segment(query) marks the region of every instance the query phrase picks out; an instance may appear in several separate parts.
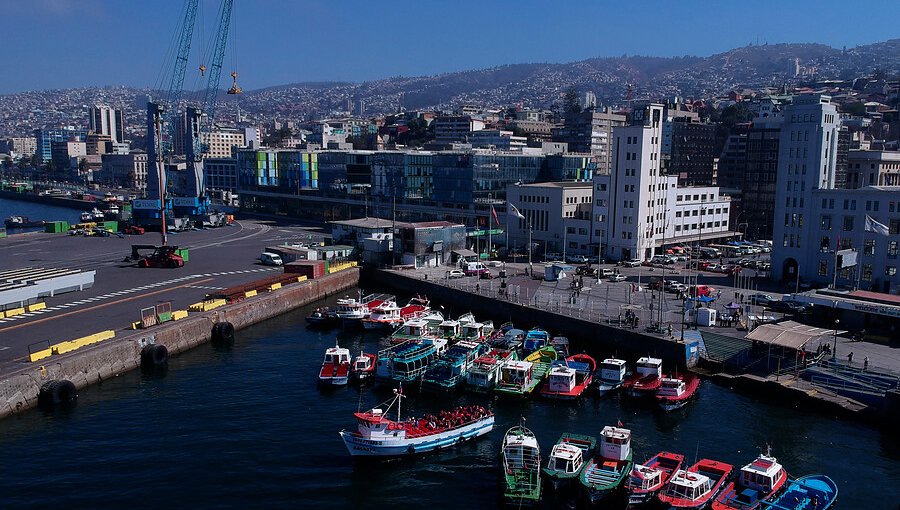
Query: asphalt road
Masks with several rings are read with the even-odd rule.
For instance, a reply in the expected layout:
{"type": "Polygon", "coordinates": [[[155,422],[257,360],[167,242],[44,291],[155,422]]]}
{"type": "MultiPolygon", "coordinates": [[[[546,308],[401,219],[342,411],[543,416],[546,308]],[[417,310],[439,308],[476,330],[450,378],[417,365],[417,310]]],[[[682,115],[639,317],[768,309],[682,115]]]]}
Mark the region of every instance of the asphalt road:
{"type": "Polygon", "coordinates": [[[184,309],[190,304],[202,300],[206,293],[268,276],[282,269],[263,266],[256,260],[265,247],[290,242],[308,241],[310,235],[320,241],[327,236],[318,228],[260,220],[238,220],[233,226],[207,230],[176,233],[169,236],[169,244],[189,249],[189,261],[181,268],[138,268],[122,261],[131,251],[131,244],[159,244],[158,233],[135,236],[100,238],[38,233],[15,235],[0,241],[4,257],[0,258],[0,270],[33,267],[97,270],[93,288],[46,298],[47,311],[0,320],[0,375],[25,364],[30,344],[37,350],[46,346],[108,329],[123,330],[139,319],[140,309],[171,301],[173,310],[184,309]]]}

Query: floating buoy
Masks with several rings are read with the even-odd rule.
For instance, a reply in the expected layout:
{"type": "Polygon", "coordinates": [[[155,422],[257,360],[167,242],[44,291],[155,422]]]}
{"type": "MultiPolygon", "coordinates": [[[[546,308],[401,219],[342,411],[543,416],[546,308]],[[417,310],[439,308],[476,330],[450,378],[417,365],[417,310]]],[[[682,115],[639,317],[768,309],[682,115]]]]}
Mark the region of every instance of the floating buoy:
{"type": "Polygon", "coordinates": [[[232,323],[225,321],[227,322],[218,322],[213,325],[211,336],[211,340],[214,345],[225,346],[234,344],[234,327],[232,323]]]}
{"type": "Polygon", "coordinates": [[[65,405],[74,403],[78,397],[75,385],[70,380],[52,380],[43,384],[40,389],[38,397],[38,405],[47,408],[52,408],[61,405],[65,405]]]}
{"type": "Polygon", "coordinates": [[[158,370],[167,368],[168,362],[168,351],[165,346],[157,344],[145,345],[141,352],[141,367],[144,372],[154,372],[158,370]]]}

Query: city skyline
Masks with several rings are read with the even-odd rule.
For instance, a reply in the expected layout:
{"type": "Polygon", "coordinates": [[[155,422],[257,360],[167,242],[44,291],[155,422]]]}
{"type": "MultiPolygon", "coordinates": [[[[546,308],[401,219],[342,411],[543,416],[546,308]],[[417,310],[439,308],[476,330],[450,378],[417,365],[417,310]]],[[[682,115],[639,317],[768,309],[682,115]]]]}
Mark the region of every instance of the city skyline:
{"type": "MultiPolygon", "coordinates": [[[[225,56],[223,87],[231,70],[239,71],[238,81],[245,91],[297,82],[324,81],[358,82],[395,76],[418,76],[535,62],[568,62],[627,54],[666,57],[687,55],[707,56],[750,44],[815,42],[838,48],[867,44],[898,37],[889,24],[873,25],[868,21],[873,14],[892,7],[887,1],[868,5],[865,11],[839,10],[837,2],[827,2],[813,11],[802,5],[761,6],[751,11],[736,3],[709,8],[700,2],[684,2],[679,9],[663,12],[651,4],[632,5],[630,13],[610,21],[607,7],[587,1],[567,3],[567,9],[547,10],[545,4],[530,2],[479,4],[464,1],[448,5],[420,5],[404,10],[359,2],[328,4],[324,2],[285,3],[262,0],[251,3],[236,2],[232,34],[234,41],[225,56]],[[691,30],[698,35],[677,35],[691,30]],[[825,30],[839,25],[842,30],[825,30]],[[308,18],[325,21],[304,22],[308,18]]],[[[183,0],[166,0],[152,4],[95,0],[76,3],[59,0],[42,0],[25,4],[11,2],[6,6],[8,49],[24,58],[0,85],[0,94],[34,90],[114,85],[154,87],[166,70],[162,69],[165,53],[179,20],[183,0]],[[34,27],[40,27],[43,36],[34,37],[34,27]]],[[[202,0],[184,88],[202,88],[197,69],[202,62],[200,55],[211,39],[218,1],[202,0]]]]}

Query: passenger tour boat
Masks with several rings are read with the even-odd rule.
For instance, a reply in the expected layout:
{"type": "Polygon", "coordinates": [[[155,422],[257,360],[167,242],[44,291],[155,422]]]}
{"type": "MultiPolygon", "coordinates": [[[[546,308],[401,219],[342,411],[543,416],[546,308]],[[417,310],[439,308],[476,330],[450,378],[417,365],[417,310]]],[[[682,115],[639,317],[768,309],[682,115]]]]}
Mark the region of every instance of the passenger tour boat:
{"type": "Polygon", "coordinates": [[[659,406],[665,411],[671,411],[683,407],[693,398],[696,393],[700,383],[699,377],[694,374],[688,373],[671,377],[664,377],[660,379],[660,385],[656,392],[656,399],[659,406]]]}
{"type": "Polygon", "coordinates": [[[503,494],[504,502],[514,507],[527,507],[537,505],[541,497],[541,462],[540,449],[537,439],[530,430],[521,425],[513,427],[507,431],[502,444],[501,457],[504,479],[504,489],[503,494]]]}
{"type": "Polygon", "coordinates": [[[631,439],[631,430],[620,427],[606,426],[601,430],[599,454],[590,460],[579,477],[581,484],[586,488],[589,500],[593,503],[606,499],[623,487],[625,479],[631,472],[633,464],[632,452],[630,447],[631,439]]]}
{"type": "Polygon", "coordinates": [[[643,464],[635,465],[626,486],[629,496],[629,504],[640,504],[650,502],[669,480],[673,473],[681,469],[684,459],[683,455],[667,452],[660,452],[652,457],[643,464]]]}

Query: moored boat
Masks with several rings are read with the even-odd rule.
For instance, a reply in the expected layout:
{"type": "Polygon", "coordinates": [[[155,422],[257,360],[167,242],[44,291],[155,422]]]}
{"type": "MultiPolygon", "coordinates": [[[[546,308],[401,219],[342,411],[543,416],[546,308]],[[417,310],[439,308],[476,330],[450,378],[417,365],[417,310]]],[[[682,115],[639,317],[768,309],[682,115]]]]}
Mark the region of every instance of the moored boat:
{"type": "Polygon", "coordinates": [[[629,494],[629,504],[638,504],[650,502],[669,480],[675,471],[680,469],[684,460],[684,455],[667,452],[659,452],[642,464],[635,465],[631,472],[626,488],[629,494]]]}
{"type": "Polygon", "coordinates": [[[501,452],[501,460],[504,477],[504,486],[503,497],[506,504],[517,507],[526,507],[536,505],[541,499],[541,463],[540,448],[536,438],[532,432],[523,426],[517,426],[509,429],[504,437],[501,452]]]}
{"type": "Polygon", "coordinates": [[[447,348],[447,340],[440,338],[430,338],[426,337],[416,340],[412,340],[386,348],[378,352],[377,356],[375,378],[379,381],[390,384],[398,384],[407,383],[417,380],[422,376],[429,364],[444,352],[447,348]]]}
{"type": "Polygon", "coordinates": [[[563,361],[556,361],[551,368],[547,382],[541,390],[541,396],[548,398],[567,400],[573,400],[582,395],[591,384],[596,363],[592,357],[586,354],[577,354],[567,358],[563,361]]]}
{"type": "Polygon", "coordinates": [[[514,328],[510,322],[503,325],[491,335],[490,343],[492,347],[519,352],[522,348],[524,340],[525,331],[520,329],[514,328]]]}
{"type": "Polygon", "coordinates": [[[533,328],[525,334],[523,348],[525,353],[529,354],[548,346],[550,341],[550,336],[548,332],[540,328],[533,328]]]}
{"type": "Polygon", "coordinates": [[[632,470],[633,462],[631,446],[631,430],[620,427],[606,426],[602,429],[599,440],[600,444],[598,455],[591,459],[583,470],[579,478],[580,482],[587,491],[588,499],[594,503],[610,497],[623,487],[626,478],[632,470]]]}
{"type": "Polygon", "coordinates": [[[467,390],[479,393],[485,393],[491,391],[501,377],[501,369],[507,360],[516,360],[517,356],[514,351],[492,348],[491,350],[474,360],[466,375],[466,386],[467,390]]]}
{"type": "Polygon", "coordinates": [[[773,457],[767,453],[759,456],[752,462],[742,467],[736,480],[728,482],[712,503],[713,510],[750,510],[768,507],[763,502],[770,501],[784,488],[787,478],[787,474],[782,465],[773,457]]]}
{"type": "Polygon", "coordinates": [[[666,411],[671,411],[685,406],[695,395],[701,381],[696,374],[688,373],[671,377],[664,377],[660,379],[660,385],[656,392],[656,399],[659,406],[666,411]]]}
{"type": "Polygon", "coordinates": [[[493,332],[493,325],[492,321],[481,322],[473,321],[471,322],[465,322],[461,324],[460,339],[478,342],[483,342],[490,338],[493,332]]]}
{"type": "Polygon", "coordinates": [[[387,329],[395,327],[403,323],[403,319],[401,313],[401,309],[394,300],[387,300],[372,309],[367,317],[361,319],[364,329],[369,330],[387,329]]]}
{"type": "Polygon", "coordinates": [[[617,390],[622,387],[626,376],[627,364],[625,360],[613,358],[605,358],[599,365],[598,373],[595,374],[594,381],[596,383],[598,391],[601,396],[617,390]]]}
{"type": "Polygon", "coordinates": [[[358,300],[354,298],[346,297],[338,299],[334,311],[344,326],[352,326],[361,324],[362,320],[370,316],[372,310],[387,301],[394,301],[394,296],[370,294],[358,300]]]}
{"type": "Polygon", "coordinates": [[[351,357],[349,349],[339,347],[336,343],[335,347],[327,348],[319,376],[319,383],[325,385],[337,386],[347,384],[349,376],[351,357]]]}
{"type": "Polygon", "coordinates": [[[564,336],[554,336],[550,341],[550,345],[554,347],[558,354],[560,358],[568,358],[570,350],[570,343],[568,338],[564,336]]]}
{"type": "Polygon", "coordinates": [[[627,395],[633,397],[652,396],[660,386],[662,374],[662,360],[658,358],[648,357],[642,357],[636,363],[636,368],[635,373],[624,381],[623,387],[627,395]]]}
{"type": "Polygon", "coordinates": [[[316,309],[313,313],[306,317],[307,323],[311,326],[333,326],[339,324],[340,320],[334,312],[327,307],[321,307],[316,309]]]}
{"type": "Polygon", "coordinates": [[[452,346],[425,370],[422,380],[424,389],[431,389],[441,391],[452,391],[460,387],[466,380],[467,372],[486,347],[484,343],[461,340],[452,346]]]}
{"type": "Polygon", "coordinates": [[[835,482],[829,477],[825,475],[808,475],[789,482],[787,488],[770,503],[766,507],[781,510],[826,510],[833,507],[838,495],[838,488],[835,482]]]}
{"type": "Polygon", "coordinates": [[[361,352],[360,355],[354,358],[351,368],[351,377],[354,381],[362,383],[373,378],[375,371],[376,360],[377,358],[375,354],[361,352]]]}
{"type": "Polygon", "coordinates": [[[597,441],[596,437],[576,434],[564,433],[553,447],[550,453],[546,466],[543,471],[555,491],[576,482],[587,461],[592,457],[596,449],[597,441]]]}
{"type": "Polygon", "coordinates": [[[697,509],[707,507],[733,470],[733,465],[709,459],[702,459],[689,468],[677,470],[672,476],[662,492],[657,496],[660,501],[671,509],[697,509]]]}
{"type": "Polygon", "coordinates": [[[552,362],[556,360],[556,353],[554,349],[548,346],[534,352],[521,361],[511,360],[506,362],[501,368],[501,377],[494,389],[495,393],[501,396],[525,397],[531,395],[548,374],[552,362]]]}
{"type": "Polygon", "coordinates": [[[42,220],[31,220],[25,216],[10,216],[5,220],[5,224],[7,228],[30,228],[39,227],[43,226],[45,222],[42,220]]]}
{"type": "Polygon", "coordinates": [[[427,415],[420,419],[403,420],[401,416],[401,401],[403,397],[401,389],[385,409],[375,408],[365,412],[354,413],[359,428],[356,432],[343,431],[339,433],[351,456],[386,457],[396,457],[424,453],[448,447],[486,434],[492,430],[494,423],[494,416],[490,410],[475,405],[459,407],[436,416],[427,415]],[[396,404],[397,420],[392,420],[387,417],[388,412],[396,404]]]}

